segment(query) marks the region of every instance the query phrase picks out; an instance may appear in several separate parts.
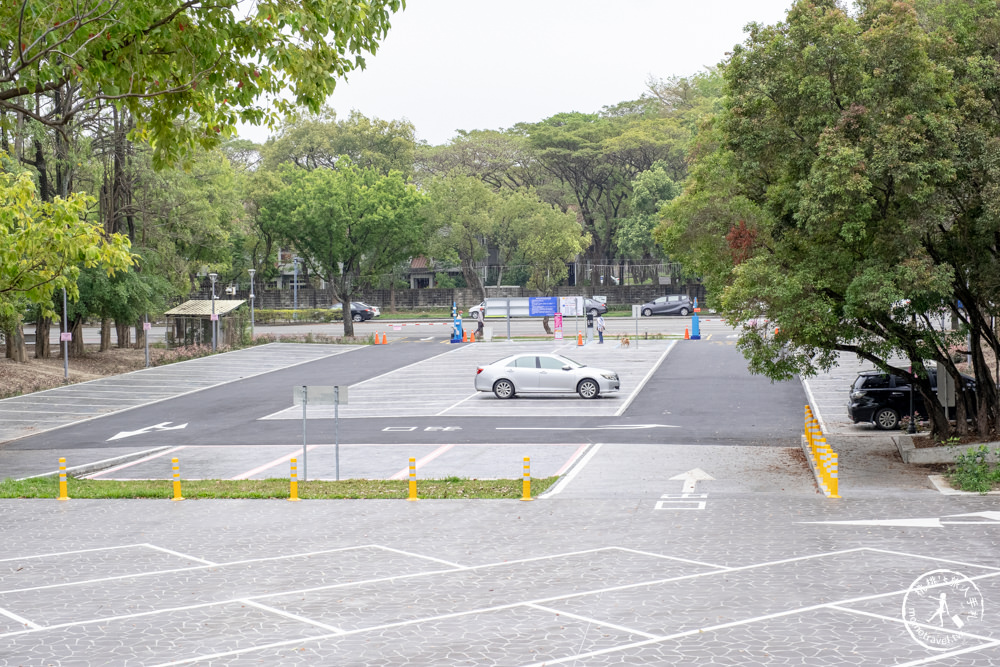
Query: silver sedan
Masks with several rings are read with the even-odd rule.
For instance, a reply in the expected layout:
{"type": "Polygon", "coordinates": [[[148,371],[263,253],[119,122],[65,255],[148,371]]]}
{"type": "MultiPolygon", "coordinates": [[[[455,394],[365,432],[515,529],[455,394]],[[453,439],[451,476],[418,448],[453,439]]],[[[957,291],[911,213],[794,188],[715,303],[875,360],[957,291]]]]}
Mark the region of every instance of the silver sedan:
{"type": "Polygon", "coordinates": [[[584,398],[597,398],[600,394],[617,392],[621,386],[617,372],[587,366],[561,355],[549,354],[515,354],[478,368],[475,380],[475,390],[485,392],[492,392],[499,398],[505,399],[521,393],[577,393],[584,398]]]}

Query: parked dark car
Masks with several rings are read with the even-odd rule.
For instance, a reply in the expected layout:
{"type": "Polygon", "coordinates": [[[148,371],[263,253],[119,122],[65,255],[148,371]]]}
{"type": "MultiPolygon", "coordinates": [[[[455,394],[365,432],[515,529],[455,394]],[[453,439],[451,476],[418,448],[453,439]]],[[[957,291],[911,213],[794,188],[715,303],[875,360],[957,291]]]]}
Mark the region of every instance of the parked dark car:
{"type": "Polygon", "coordinates": [[[585,312],[595,317],[607,313],[608,309],[605,303],[589,298],[585,298],[585,312]]]}
{"type": "MultiPolygon", "coordinates": [[[[911,388],[907,377],[880,371],[865,371],[858,375],[851,387],[847,409],[848,415],[854,423],[871,422],[879,429],[889,430],[898,429],[901,417],[910,415],[910,394],[911,388]]],[[[913,395],[913,411],[923,416],[927,415],[921,394],[918,392],[913,395]]],[[[936,390],[937,380],[936,369],[928,367],[927,371],[932,387],[936,390]]],[[[967,389],[975,391],[975,380],[971,376],[962,375],[967,389]]],[[[971,414],[975,407],[974,399],[967,407],[967,414],[971,414]]]]}
{"type": "Polygon", "coordinates": [[[691,300],[685,295],[665,295],[642,305],[640,311],[643,316],[664,315],[675,315],[686,316],[693,311],[693,306],[691,300]]]}
{"type": "MultiPolygon", "coordinates": [[[[372,319],[375,315],[373,308],[359,302],[351,302],[351,317],[354,322],[360,322],[372,319]]],[[[333,310],[342,310],[343,306],[339,302],[329,307],[333,310]]]]}

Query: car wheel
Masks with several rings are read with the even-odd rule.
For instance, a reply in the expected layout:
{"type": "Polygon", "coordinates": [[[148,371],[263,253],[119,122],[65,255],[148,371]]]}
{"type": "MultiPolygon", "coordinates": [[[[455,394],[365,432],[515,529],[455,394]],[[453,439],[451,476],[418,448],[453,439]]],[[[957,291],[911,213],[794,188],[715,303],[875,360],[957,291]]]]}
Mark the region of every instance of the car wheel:
{"type": "Polygon", "coordinates": [[[596,317],[599,315],[598,309],[594,308],[589,311],[589,312],[591,316],[596,317]]]}
{"type": "Polygon", "coordinates": [[[356,322],[363,322],[363,318],[360,314],[356,314],[352,316],[353,321],[356,322]]]}
{"type": "Polygon", "coordinates": [[[495,382],[493,386],[493,392],[497,398],[504,399],[512,398],[515,394],[515,388],[511,381],[507,379],[502,379],[495,382]]]}
{"type": "Polygon", "coordinates": [[[589,379],[583,379],[578,385],[577,391],[582,398],[589,399],[596,398],[599,394],[599,386],[596,381],[589,379]]]}
{"type": "Polygon", "coordinates": [[[647,308],[642,311],[642,315],[648,317],[652,316],[652,310],[649,308],[647,308]]]}
{"type": "Polygon", "coordinates": [[[899,427],[899,416],[896,411],[888,408],[884,408],[877,411],[874,417],[874,420],[876,427],[882,430],[893,430],[899,427]]]}
{"type": "Polygon", "coordinates": [[[681,308],[679,312],[680,316],[682,316],[682,317],[686,316],[690,313],[689,312],[687,308],[681,308]]]}

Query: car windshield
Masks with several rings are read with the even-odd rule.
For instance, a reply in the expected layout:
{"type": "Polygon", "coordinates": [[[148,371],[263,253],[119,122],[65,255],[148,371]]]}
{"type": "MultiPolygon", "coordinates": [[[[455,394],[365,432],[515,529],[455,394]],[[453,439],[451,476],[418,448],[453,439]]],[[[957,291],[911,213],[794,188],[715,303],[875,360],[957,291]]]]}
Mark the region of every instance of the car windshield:
{"type": "Polygon", "coordinates": [[[561,355],[553,355],[558,359],[564,362],[568,365],[579,368],[585,367],[586,365],[573,360],[561,355]]]}

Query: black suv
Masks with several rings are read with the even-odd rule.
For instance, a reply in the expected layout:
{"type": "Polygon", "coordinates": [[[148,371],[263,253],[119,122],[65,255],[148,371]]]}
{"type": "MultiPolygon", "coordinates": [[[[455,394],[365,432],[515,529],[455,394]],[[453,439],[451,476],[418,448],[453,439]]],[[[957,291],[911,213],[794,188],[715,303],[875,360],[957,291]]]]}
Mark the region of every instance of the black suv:
{"type": "MultiPolygon", "coordinates": [[[[854,423],[865,422],[873,422],[876,428],[887,430],[898,429],[901,416],[908,416],[910,409],[910,387],[908,377],[877,371],[863,371],[852,384],[847,409],[848,415],[854,423]]],[[[919,392],[913,395],[913,411],[926,417],[923,399],[919,392]]],[[[936,368],[928,368],[927,372],[932,386],[936,390],[936,368]]],[[[975,390],[975,378],[963,375],[967,389],[975,390]]],[[[967,408],[967,414],[972,414],[975,407],[973,400],[967,408]]]]}

